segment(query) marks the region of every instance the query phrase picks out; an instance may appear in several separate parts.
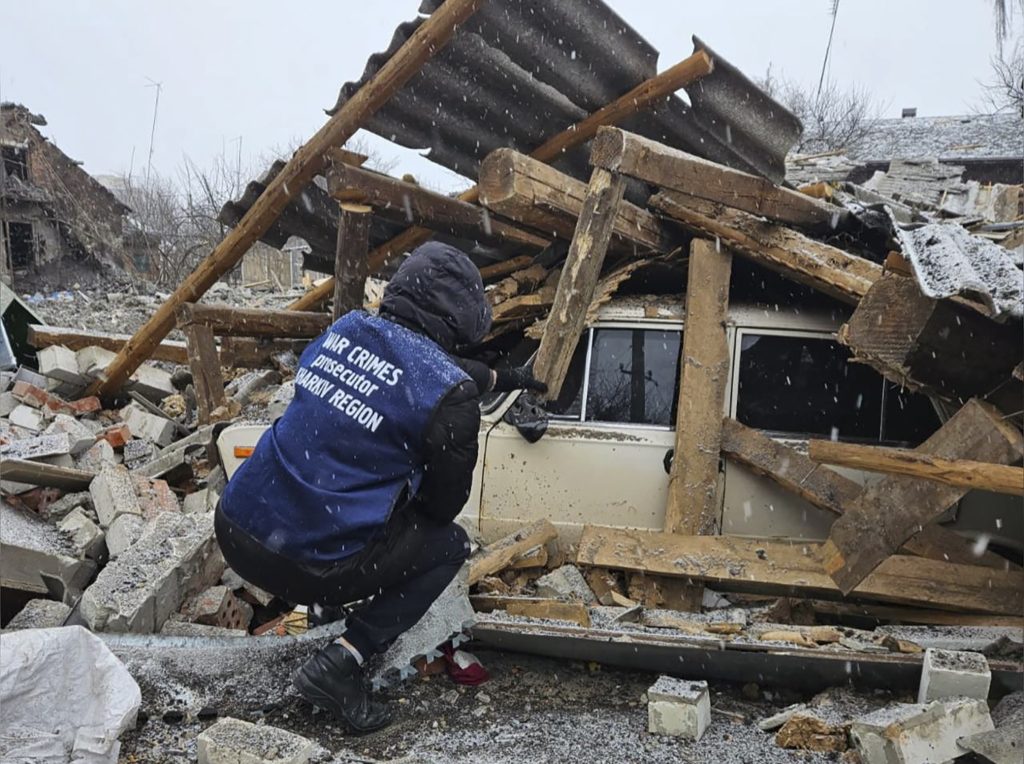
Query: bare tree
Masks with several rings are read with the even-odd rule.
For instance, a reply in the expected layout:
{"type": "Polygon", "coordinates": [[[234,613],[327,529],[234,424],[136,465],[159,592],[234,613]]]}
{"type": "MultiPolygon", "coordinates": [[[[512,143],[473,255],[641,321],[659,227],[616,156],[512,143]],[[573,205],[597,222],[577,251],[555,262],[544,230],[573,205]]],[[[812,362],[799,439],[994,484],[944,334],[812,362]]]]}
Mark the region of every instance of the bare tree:
{"type": "Polygon", "coordinates": [[[989,112],[1014,111],[1024,118],[1024,41],[1018,40],[1007,58],[1001,53],[991,57],[992,77],[987,83],[983,83],[982,106],[984,111],[989,112]]]}

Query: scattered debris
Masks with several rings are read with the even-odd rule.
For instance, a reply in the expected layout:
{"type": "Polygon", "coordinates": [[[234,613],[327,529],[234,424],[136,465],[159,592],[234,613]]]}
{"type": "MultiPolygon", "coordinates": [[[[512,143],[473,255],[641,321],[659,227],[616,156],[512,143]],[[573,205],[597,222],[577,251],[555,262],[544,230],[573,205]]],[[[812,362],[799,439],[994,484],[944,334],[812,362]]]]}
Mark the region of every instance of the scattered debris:
{"type": "Polygon", "coordinates": [[[700,740],[711,721],[711,706],[707,682],[682,680],[667,676],[662,676],[647,690],[648,716],[648,731],[654,734],[674,736],[696,741],[700,740]]]}

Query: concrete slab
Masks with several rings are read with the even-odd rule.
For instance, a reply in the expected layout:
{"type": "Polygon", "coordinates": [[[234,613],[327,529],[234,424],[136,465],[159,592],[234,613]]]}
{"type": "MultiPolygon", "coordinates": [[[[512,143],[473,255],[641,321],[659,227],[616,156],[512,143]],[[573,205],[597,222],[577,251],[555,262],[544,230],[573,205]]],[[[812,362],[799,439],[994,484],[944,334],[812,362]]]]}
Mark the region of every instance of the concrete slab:
{"type": "Polygon", "coordinates": [[[850,729],[850,735],[864,764],[933,764],[954,759],[968,752],[957,743],[959,739],[994,729],[987,704],[983,701],[971,699],[957,699],[926,704],[906,704],[898,703],[860,718],[853,722],[850,729]]]}
{"type": "Polygon", "coordinates": [[[96,569],[95,562],[77,559],[75,549],[70,540],[52,524],[33,515],[11,506],[0,498],[0,585],[20,590],[45,594],[48,590],[41,575],[48,575],[59,579],[68,590],[82,590],[92,577],[96,569]]]}
{"type": "Polygon", "coordinates": [[[199,764],[306,764],[321,755],[322,749],[318,743],[290,732],[268,725],[258,725],[227,717],[220,720],[199,735],[197,745],[199,764]]]}
{"type": "Polygon", "coordinates": [[[62,432],[40,434],[36,436],[12,441],[0,445],[0,456],[11,459],[36,460],[48,457],[68,454],[71,449],[71,440],[67,433],[62,432]]]}

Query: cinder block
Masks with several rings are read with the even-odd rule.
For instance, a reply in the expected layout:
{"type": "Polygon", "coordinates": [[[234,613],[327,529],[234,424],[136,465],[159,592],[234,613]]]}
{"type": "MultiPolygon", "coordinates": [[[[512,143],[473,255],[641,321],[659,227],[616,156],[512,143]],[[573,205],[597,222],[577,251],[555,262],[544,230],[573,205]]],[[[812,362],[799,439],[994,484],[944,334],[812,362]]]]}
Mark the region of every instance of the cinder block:
{"type": "Polygon", "coordinates": [[[76,353],[65,346],[56,345],[37,350],[37,357],[40,373],[51,378],[80,388],[86,386],[88,381],[80,372],[76,353]]]}
{"type": "Polygon", "coordinates": [[[143,364],[138,368],[131,378],[128,388],[138,393],[149,400],[158,403],[164,398],[175,393],[176,391],[171,381],[171,375],[159,368],[143,364]]]}
{"type": "Polygon", "coordinates": [[[986,701],[971,699],[956,699],[947,701],[936,701],[925,705],[898,703],[867,715],[853,722],[850,729],[850,735],[864,764],[934,764],[951,760],[968,753],[956,743],[960,738],[994,729],[986,701]]]}
{"type": "Polygon", "coordinates": [[[118,558],[141,538],[147,522],[140,516],[132,514],[121,514],[114,519],[107,529],[106,536],[106,546],[111,559],[118,558]]]}
{"type": "Polygon", "coordinates": [[[198,736],[197,746],[199,764],[306,764],[321,754],[322,748],[313,741],[290,732],[268,725],[258,725],[226,717],[221,719],[198,736]]]}
{"type": "Polygon", "coordinates": [[[96,565],[91,561],[78,559],[70,540],[51,523],[40,518],[34,514],[15,508],[0,499],[0,578],[6,587],[44,594],[48,591],[41,575],[47,575],[59,579],[68,590],[81,590],[95,573],[96,565]]]}
{"type": "Polygon", "coordinates": [[[116,517],[122,514],[133,514],[141,517],[143,513],[136,491],[135,483],[127,469],[121,465],[104,464],[90,484],[90,492],[100,525],[105,528],[109,528],[116,517]]]}
{"type": "Polygon", "coordinates": [[[918,695],[918,704],[946,698],[963,697],[987,700],[991,681],[991,674],[985,655],[976,652],[943,650],[928,648],[925,653],[918,695]]]}
{"type": "Polygon", "coordinates": [[[83,470],[91,472],[98,472],[102,469],[104,465],[114,465],[118,464],[118,456],[107,441],[103,439],[99,440],[79,457],[76,463],[77,468],[83,470]]]}
{"type": "Polygon", "coordinates": [[[662,675],[647,692],[648,702],[649,733],[679,737],[695,741],[701,738],[711,721],[710,700],[707,681],[689,681],[662,675]]]}
{"type": "Polygon", "coordinates": [[[99,379],[116,356],[113,352],[97,346],[90,346],[77,351],[76,356],[80,375],[92,379],[99,379]]]}
{"type": "Polygon", "coordinates": [[[172,613],[177,612],[187,597],[215,583],[223,572],[224,564],[214,538],[213,519],[209,516],[187,516],[177,513],[162,513],[147,524],[141,538],[118,558],[105,567],[82,596],[81,613],[90,628],[99,631],[152,633],[160,629],[172,613]]]}
{"type": "Polygon", "coordinates": [[[539,597],[546,597],[564,600],[581,600],[587,604],[597,604],[597,599],[579,570],[574,565],[566,564],[539,578],[536,582],[536,592],[539,597]]]}
{"type": "Polygon", "coordinates": [[[20,404],[20,402],[11,391],[6,391],[0,394],[0,417],[8,417],[11,412],[20,404]]]}
{"type": "Polygon", "coordinates": [[[67,434],[62,432],[57,432],[24,438],[0,445],[0,455],[9,459],[36,460],[54,456],[67,455],[71,449],[71,441],[67,434]]]}
{"type": "Polygon", "coordinates": [[[80,558],[96,559],[104,553],[106,548],[104,534],[100,527],[89,518],[81,508],[76,508],[66,515],[58,524],[58,528],[69,535],[71,542],[80,558]]]}
{"type": "Polygon", "coordinates": [[[175,433],[175,427],[173,421],[151,414],[133,402],[121,410],[120,414],[122,419],[128,426],[133,436],[151,441],[160,446],[166,446],[173,442],[175,433]]]}
{"type": "Polygon", "coordinates": [[[24,404],[21,404],[14,408],[8,416],[9,423],[28,430],[36,432],[42,431],[46,426],[46,418],[40,410],[24,404]]]}
{"type": "Polygon", "coordinates": [[[62,413],[56,415],[53,422],[45,429],[44,434],[66,433],[69,439],[69,453],[74,456],[80,455],[91,447],[96,442],[96,437],[90,429],[71,416],[62,413]]]}

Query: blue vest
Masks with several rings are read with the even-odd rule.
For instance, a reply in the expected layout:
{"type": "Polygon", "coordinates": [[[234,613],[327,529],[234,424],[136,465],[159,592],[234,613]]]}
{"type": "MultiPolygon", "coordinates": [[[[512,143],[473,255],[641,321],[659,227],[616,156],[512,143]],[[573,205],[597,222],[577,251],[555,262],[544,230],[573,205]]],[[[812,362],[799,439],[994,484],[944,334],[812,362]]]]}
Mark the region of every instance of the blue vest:
{"type": "Polygon", "coordinates": [[[282,417],[260,439],[252,456],[245,461],[229,482],[221,501],[222,512],[238,526],[271,549],[298,562],[331,562],[354,554],[380,533],[401,498],[415,494],[422,480],[426,432],[438,403],[457,385],[469,378],[438,345],[418,333],[384,319],[355,310],[342,317],[304,350],[296,376],[296,395],[282,417]]]}

